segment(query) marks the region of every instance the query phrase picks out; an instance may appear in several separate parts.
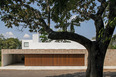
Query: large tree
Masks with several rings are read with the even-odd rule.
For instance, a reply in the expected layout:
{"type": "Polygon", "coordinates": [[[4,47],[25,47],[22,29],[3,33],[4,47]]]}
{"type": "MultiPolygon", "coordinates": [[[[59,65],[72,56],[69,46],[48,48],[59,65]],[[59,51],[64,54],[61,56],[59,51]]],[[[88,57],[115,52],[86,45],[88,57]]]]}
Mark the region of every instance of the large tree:
{"type": "Polygon", "coordinates": [[[24,28],[29,27],[30,29],[30,31],[36,31],[37,29],[44,28],[44,29],[49,35],[48,37],[53,40],[59,40],[64,39],[75,41],[83,45],[88,51],[88,64],[86,73],[86,77],[103,77],[103,67],[105,55],[112,36],[115,28],[116,20],[116,0],[1,0],[0,2],[1,16],[1,20],[5,22],[7,27],[19,26],[23,26],[24,28]],[[94,25],[96,29],[96,41],[92,41],[85,37],[77,33],[71,32],[67,32],[65,28],[67,28],[67,25],[64,24],[68,22],[66,21],[74,14],[78,15],[77,16],[75,21],[78,23],[83,21],[92,19],[93,20],[95,24],[94,25]],[[65,31],[61,32],[57,32],[52,30],[50,27],[50,21],[57,23],[55,24],[60,24],[65,31]],[[104,25],[105,21],[107,23],[104,25]]]}

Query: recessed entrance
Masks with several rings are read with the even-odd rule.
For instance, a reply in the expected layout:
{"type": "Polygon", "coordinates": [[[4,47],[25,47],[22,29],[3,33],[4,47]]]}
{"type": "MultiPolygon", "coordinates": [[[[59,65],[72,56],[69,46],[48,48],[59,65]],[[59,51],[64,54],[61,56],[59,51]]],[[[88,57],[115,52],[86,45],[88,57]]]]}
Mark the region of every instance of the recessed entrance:
{"type": "Polygon", "coordinates": [[[16,64],[21,64],[22,65],[23,64],[24,66],[24,55],[22,54],[3,54],[3,64],[4,62],[3,66],[11,65],[16,64]]]}
{"type": "Polygon", "coordinates": [[[24,62],[25,66],[84,66],[84,54],[40,54],[34,55],[36,54],[27,54],[29,55],[25,55],[25,64],[24,62]]]}

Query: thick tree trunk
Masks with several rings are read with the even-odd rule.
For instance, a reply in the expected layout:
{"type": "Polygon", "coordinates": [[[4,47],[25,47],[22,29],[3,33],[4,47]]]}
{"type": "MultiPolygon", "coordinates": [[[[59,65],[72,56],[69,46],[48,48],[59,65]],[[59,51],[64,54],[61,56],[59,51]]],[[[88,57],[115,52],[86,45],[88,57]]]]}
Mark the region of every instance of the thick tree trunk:
{"type": "MultiPolygon", "coordinates": [[[[106,51],[100,51],[104,49],[101,49],[102,47],[101,48],[98,48],[98,46],[95,46],[93,45],[93,47],[88,51],[89,53],[88,53],[88,67],[87,66],[86,77],[103,77],[103,64],[104,64],[105,53],[102,53],[106,51]]],[[[105,50],[105,49],[104,50],[105,50]]]]}

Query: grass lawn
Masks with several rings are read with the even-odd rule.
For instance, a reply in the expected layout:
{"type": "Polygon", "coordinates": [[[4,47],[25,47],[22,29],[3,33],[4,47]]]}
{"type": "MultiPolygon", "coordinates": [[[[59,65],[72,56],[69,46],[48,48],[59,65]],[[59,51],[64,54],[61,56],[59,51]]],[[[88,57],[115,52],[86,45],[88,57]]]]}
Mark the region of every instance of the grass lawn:
{"type": "Polygon", "coordinates": [[[0,67],[1,65],[1,60],[0,62],[0,67]]]}

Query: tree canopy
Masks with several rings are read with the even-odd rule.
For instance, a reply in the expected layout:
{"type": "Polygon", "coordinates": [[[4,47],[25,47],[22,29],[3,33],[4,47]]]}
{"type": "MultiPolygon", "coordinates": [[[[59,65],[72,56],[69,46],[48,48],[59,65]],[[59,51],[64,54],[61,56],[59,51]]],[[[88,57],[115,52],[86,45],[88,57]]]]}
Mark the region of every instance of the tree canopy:
{"type": "Polygon", "coordinates": [[[5,38],[1,33],[0,38],[0,62],[1,60],[1,49],[21,49],[21,41],[18,40],[20,39],[14,38],[5,38]]]}
{"type": "MultiPolygon", "coordinates": [[[[83,1],[83,0],[79,1],[81,0],[48,0],[48,3],[47,0],[2,0],[0,1],[1,15],[1,20],[5,22],[7,27],[13,27],[13,25],[18,26],[24,25],[22,26],[25,27],[29,27],[30,29],[30,31],[38,31],[36,30],[37,28],[40,29],[41,27],[41,25],[46,24],[46,20],[48,20],[50,24],[50,20],[51,20],[56,23],[56,27],[59,27],[63,29],[63,31],[68,31],[65,29],[69,26],[65,24],[69,24],[68,21],[73,14],[73,13],[77,13],[78,15],[75,20],[73,20],[72,24],[70,23],[72,25],[74,21],[76,23],[77,23],[81,22],[85,20],[89,20],[90,18],[88,16],[84,16],[87,15],[89,13],[95,13],[95,5],[96,5],[94,0],[83,1]],[[33,8],[36,7],[38,8],[33,8]],[[79,9],[76,9],[77,8],[79,9]]],[[[72,28],[73,26],[70,27],[72,28]]],[[[74,25],[76,25],[75,23],[74,25]]]]}

